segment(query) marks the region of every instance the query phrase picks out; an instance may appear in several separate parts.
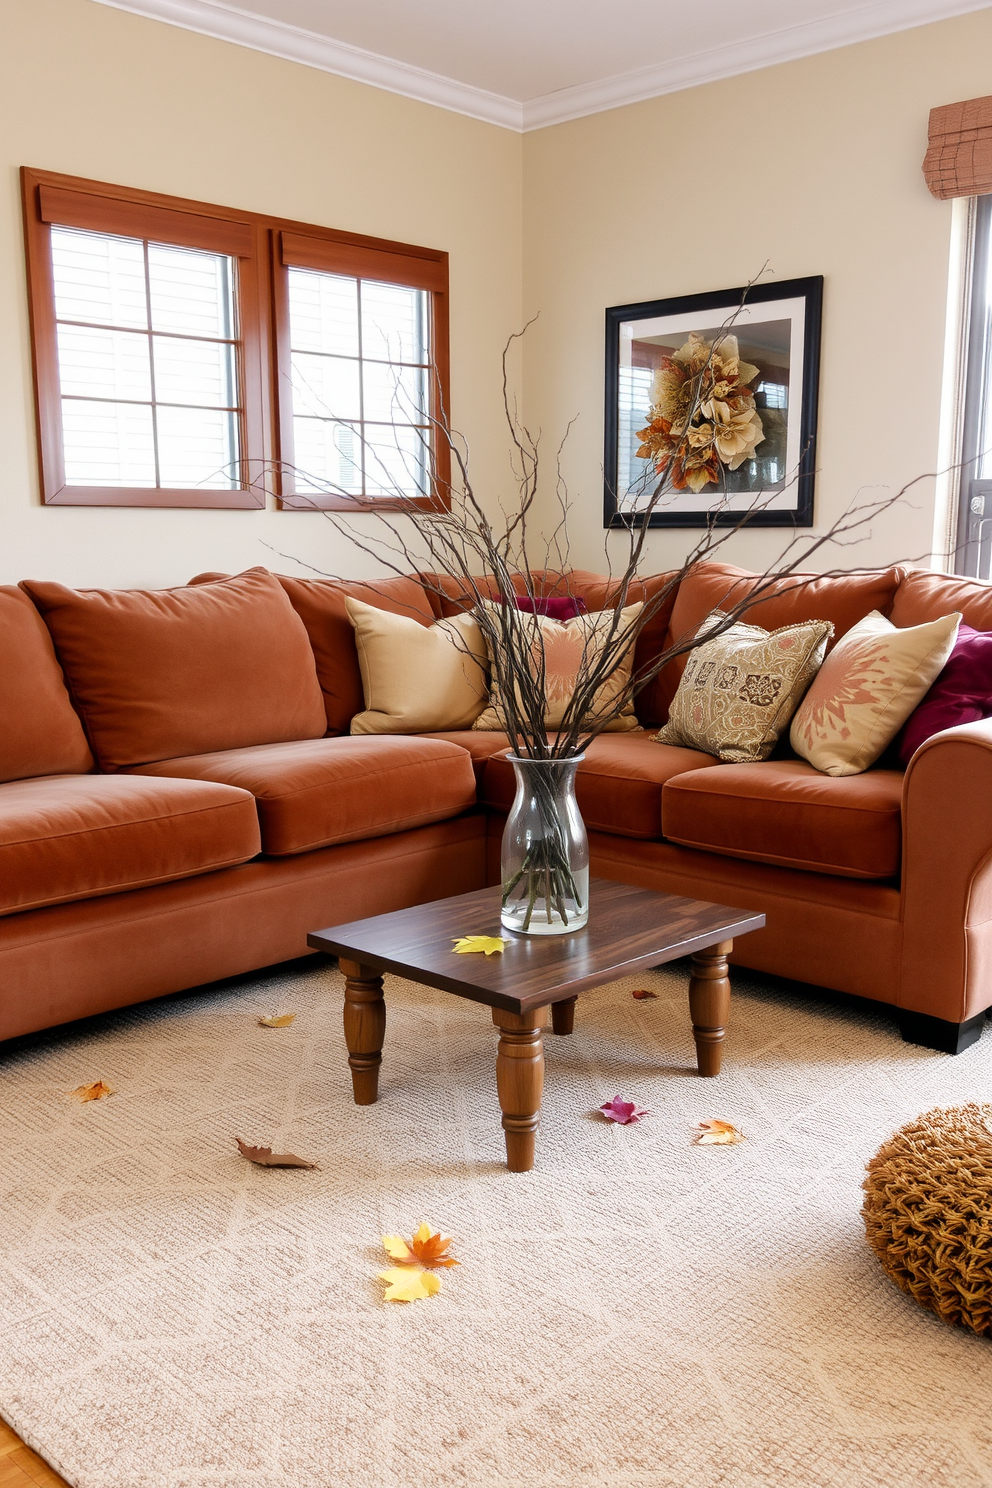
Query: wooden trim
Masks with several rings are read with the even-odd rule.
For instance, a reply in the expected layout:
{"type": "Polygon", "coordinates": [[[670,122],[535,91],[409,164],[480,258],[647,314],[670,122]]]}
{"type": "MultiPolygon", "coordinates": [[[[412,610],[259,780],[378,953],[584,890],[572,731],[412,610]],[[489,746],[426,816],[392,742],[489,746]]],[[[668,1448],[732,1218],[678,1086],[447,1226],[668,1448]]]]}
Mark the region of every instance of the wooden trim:
{"type": "MultiPolygon", "coordinates": [[[[285,264],[342,272],[428,290],[431,297],[431,339],[433,362],[431,417],[436,430],[447,430],[449,401],[448,253],[109,183],[23,167],[21,171],[39,458],[43,504],[186,507],[262,507],[266,488],[277,490],[283,509],[383,510],[407,505],[384,497],[352,502],[346,498],[295,496],[291,479],[272,474],[293,465],[292,402],[288,392],[289,343],[285,264]],[[242,400],[242,489],[231,491],[174,490],[67,486],[65,480],[50,231],[54,220],[66,225],[169,241],[232,255],[238,259],[238,366],[242,400]]],[[[450,451],[444,435],[434,436],[434,491],[414,505],[449,509],[450,451]]]]}
{"type": "Polygon", "coordinates": [[[228,489],[176,488],[155,488],[65,486],[46,498],[46,505],[59,506],[111,506],[173,508],[259,509],[264,507],[264,491],[250,488],[228,489]]]}
{"type": "Polygon", "coordinates": [[[447,288],[447,254],[429,258],[342,242],[330,237],[325,238],[282,231],[280,235],[280,262],[286,267],[308,268],[408,286],[433,292],[444,292],[447,288]]]}
{"type": "Polygon", "coordinates": [[[253,250],[252,224],[245,222],[235,222],[144,204],[128,203],[86,192],[40,184],[38,188],[38,212],[42,221],[54,225],[89,229],[151,239],[238,257],[250,257],[253,250]]]}

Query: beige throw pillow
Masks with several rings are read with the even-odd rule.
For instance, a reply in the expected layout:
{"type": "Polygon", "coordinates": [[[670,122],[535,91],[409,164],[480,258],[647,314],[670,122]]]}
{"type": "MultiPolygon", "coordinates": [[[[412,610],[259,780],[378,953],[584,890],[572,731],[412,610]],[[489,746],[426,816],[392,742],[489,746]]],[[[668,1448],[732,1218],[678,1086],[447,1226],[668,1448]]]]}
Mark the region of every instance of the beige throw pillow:
{"type": "Polygon", "coordinates": [[[367,710],[351,719],[351,734],[387,734],[433,732],[470,728],[487,700],[486,644],[476,621],[467,613],[426,626],[411,617],[390,613],[349,597],[345,602],[354,630],[367,710]]]}
{"type": "Polygon", "coordinates": [[[822,667],[793,720],[790,738],[793,749],[819,770],[833,777],[862,773],[877,760],[941,671],[954,645],[961,616],[958,612],[933,622],[899,630],[878,611],[872,612],[844,635],[822,667]]]}
{"type": "MultiPolygon", "coordinates": [[[[549,730],[560,727],[565,710],[572,698],[581,666],[592,667],[608,641],[616,612],[609,610],[580,615],[566,622],[516,611],[524,636],[530,635],[534,654],[543,643],[546,705],[545,725],[549,730]]],[[[634,636],[607,680],[598,690],[584,724],[591,726],[612,711],[629,683],[633,661],[634,636]]],[[[490,705],[473,724],[476,730],[502,730],[504,726],[501,702],[494,672],[490,705]]],[[[606,731],[628,731],[640,727],[630,698],[617,715],[606,724],[606,731]]],[[[624,608],[619,615],[621,633],[631,626],[642,608],[639,603],[624,608]]],[[[497,613],[502,607],[490,601],[481,602],[497,613]]]]}
{"type": "MultiPolygon", "coordinates": [[[[735,764],[767,759],[821,664],[834,626],[828,621],[806,621],[768,631],[756,625],[738,621],[721,634],[691,651],[670,709],[669,720],[655,737],[657,742],[698,749],[735,764]]],[[[724,619],[722,612],[713,611],[699,631],[711,629],[724,619]]]]}

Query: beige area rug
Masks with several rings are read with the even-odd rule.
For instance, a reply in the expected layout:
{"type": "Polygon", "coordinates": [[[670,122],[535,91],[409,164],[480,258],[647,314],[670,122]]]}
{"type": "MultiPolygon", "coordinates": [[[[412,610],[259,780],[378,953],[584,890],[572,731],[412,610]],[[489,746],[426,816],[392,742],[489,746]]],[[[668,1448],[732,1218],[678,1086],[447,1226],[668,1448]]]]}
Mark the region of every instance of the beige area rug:
{"type": "Polygon", "coordinates": [[[77,1488],[760,1488],[967,1487],[992,1483],[990,1344],[944,1325],[891,1286],[866,1248],[859,1213],[862,1165],[888,1131],[928,1106],[989,1098],[992,1034],[957,1059],[904,1045],[888,1021],[738,973],[725,1074],[709,1082],[695,1077],[681,966],[584,995],[572,1039],[551,1038],[538,1168],[524,1176],[505,1171],[494,1085],[494,1032],[486,1009],[395,980],[388,984],[389,1025],[380,1104],[355,1108],[343,1056],[340,977],[327,965],[167,1000],[6,1055],[0,1070],[0,1413],[77,1488]],[[380,1235],[425,1221],[452,1233],[462,1266],[445,1274],[439,1296],[405,1306],[382,1301],[380,1235]],[[238,1155],[233,1136],[319,1160],[320,1171],[260,1171],[238,1155]],[[694,1124],[713,1115],[739,1124],[749,1140],[734,1149],[690,1146],[694,1124]],[[619,1092],[651,1110],[641,1124],[620,1129],[597,1118],[594,1108],[619,1092]],[[99,1078],[116,1087],[112,1098],[80,1106],[67,1092],[99,1078]],[[291,1028],[266,1030],[255,1019],[276,1010],[296,1012],[291,1028]],[[632,1000],[636,985],[653,987],[658,1000],[632,1000]]]}

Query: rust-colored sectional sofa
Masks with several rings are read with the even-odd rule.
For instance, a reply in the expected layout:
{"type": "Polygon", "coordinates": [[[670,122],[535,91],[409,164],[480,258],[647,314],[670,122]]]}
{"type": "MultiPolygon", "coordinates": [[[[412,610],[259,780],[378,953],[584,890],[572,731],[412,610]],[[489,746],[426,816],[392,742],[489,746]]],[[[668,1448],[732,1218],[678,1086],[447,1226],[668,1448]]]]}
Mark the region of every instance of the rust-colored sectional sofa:
{"type": "MultiPolygon", "coordinates": [[[[364,707],[358,661],[344,603],[347,594],[427,623],[465,606],[456,586],[407,577],[356,583],[280,578],[260,569],[232,578],[208,575],[170,591],[78,591],[34,581],[0,591],[0,1039],[305,955],[306,931],[478,887],[497,878],[499,838],[514,786],[503,735],[477,732],[393,737],[348,735],[349,719],[364,707]]],[[[977,1037],[992,996],[992,720],[949,730],[924,744],[905,773],[886,764],[854,777],[825,777],[781,748],[763,764],[725,765],[700,752],[655,744],[648,731],[663,722],[682,667],[676,660],[637,699],[643,732],[604,735],[593,743],[579,772],[578,791],[598,875],[765,912],[767,925],[734,948],[739,964],[890,1003],[912,1040],[955,1052],[977,1037]]],[[[778,586],[749,612],[769,629],[802,617],[833,620],[836,639],[873,608],[906,627],[958,610],[977,629],[992,630],[992,587],[919,570],[895,568],[778,586]]],[[[757,580],[741,570],[709,562],[690,572],[639,640],[638,663],[696,628],[713,607],[745,597],[757,580]]],[[[539,576],[546,593],[572,591],[595,610],[610,602],[610,582],[592,573],[539,576]]]]}

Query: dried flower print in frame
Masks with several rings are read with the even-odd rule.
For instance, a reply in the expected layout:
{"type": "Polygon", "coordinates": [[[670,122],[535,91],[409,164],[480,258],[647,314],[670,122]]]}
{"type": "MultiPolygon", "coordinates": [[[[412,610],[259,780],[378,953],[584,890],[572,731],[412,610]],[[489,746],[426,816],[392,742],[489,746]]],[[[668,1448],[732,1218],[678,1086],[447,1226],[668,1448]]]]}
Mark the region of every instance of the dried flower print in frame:
{"type": "Polygon", "coordinates": [[[732,526],[746,517],[749,526],[812,526],[820,336],[823,278],[813,277],[614,307],[606,310],[606,419],[604,527],[641,526],[644,509],[663,480],[666,488],[647,519],[650,527],[732,526]]]}

